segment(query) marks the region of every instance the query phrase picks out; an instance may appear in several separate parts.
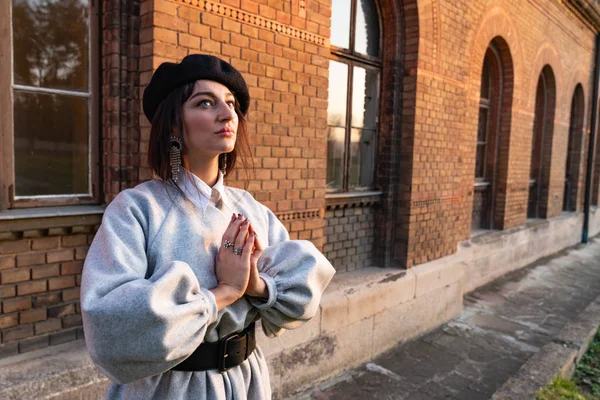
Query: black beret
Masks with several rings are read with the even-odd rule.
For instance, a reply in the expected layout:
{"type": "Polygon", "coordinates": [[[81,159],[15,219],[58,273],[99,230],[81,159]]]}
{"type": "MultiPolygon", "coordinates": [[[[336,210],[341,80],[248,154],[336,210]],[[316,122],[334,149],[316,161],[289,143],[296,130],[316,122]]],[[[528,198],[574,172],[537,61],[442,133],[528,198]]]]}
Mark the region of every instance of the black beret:
{"type": "Polygon", "coordinates": [[[230,89],[236,98],[242,113],[246,115],[249,108],[250,97],[246,83],[241,73],[228,63],[214,56],[201,54],[193,54],[187,56],[179,63],[164,62],[157,68],[143,94],[143,112],[151,123],[159,106],[165,97],[173,90],[189,82],[200,80],[209,80],[218,82],[230,89]]]}

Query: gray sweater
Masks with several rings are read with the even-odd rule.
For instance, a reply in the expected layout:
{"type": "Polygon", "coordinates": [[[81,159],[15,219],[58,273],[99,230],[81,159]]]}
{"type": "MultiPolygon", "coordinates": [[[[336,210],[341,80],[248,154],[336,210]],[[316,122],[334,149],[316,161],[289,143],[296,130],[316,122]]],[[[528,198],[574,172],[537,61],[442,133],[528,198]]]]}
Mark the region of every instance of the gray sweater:
{"type": "Polygon", "coordinates": [[[297,328],[317,313],[322,293],[334,274],[334,269],[324,256],[308,241],[289,240],[287,231],[273,213],[243,190],[225,187],[220,194],[225,207],[211,200],[206,207],[200,208],[172,186],[159,180],[153,180],[121,192],[106,209],[101,226],[88,252],[82,276],[81,303],[86,343],[91,357],[100,370],[112,380],[106,397],[112,399],[268,399],[271,395],[267,366],[260,347],[242,364],[223,373],[216,370],[193,372],[169,370],[186,359],[203,341],[213,342],[233,332],[240,331],[260,317],[265,334],[272,337],[280,334],[283,329],[297,328]],[[244,297],[219,312],[213,294],[208,290],[217,287],[214,267],[222,236],[229,223],[233,211],[247,216],[266,248],[258,264],[261,276],[267,284],[269,295],[267,300],[244,297]]]}

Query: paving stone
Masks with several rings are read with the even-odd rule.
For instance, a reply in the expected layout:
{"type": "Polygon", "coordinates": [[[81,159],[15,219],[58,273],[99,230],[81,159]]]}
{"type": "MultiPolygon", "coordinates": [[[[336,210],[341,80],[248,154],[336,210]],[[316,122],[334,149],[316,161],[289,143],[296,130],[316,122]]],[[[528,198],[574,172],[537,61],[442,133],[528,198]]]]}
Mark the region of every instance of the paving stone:
{"type": "Polygon", "coordinates": [[[328,399],[437,399],[478,400],[489,399],[506,383],[519,377],[519,372],[529,360],[539,356],[541,350],[553,342],[567,324],[579,314],[600,295],[600,246],[595,241],[593,246],[561,252],[557,258],[547,258],[536,264],[510,274],[464,296],[463,312],[456,318],[420,338],[399,346],[380,356],[372,362],[392,372],[394,377],[373,373],[356,374],[352,381],[338,383],[311,398],[328,399]]]}

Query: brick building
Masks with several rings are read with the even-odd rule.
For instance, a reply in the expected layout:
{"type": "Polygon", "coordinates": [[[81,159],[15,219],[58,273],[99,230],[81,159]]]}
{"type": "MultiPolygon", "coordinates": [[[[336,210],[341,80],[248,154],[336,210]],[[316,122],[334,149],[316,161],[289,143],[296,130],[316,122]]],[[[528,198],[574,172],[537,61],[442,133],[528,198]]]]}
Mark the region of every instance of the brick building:
{"type": "MultiPolygon", "coordinates": [[[[228,178],[228,184],[245,188],[277,214],[294,238],[313,240],[340,272],[321,310],[320,325],[277,345],[281,355],[297,346],[329,342],[340,328],[372,318],[372,330],[381,324],[393,330],[394,312],[413,315],[435,295],[443,299],[429,321],[393,338],[372,331],[369,353],[327,364],[329,374],[374,355],[396,343],[440,324],[460,311],[462,294],[508,271],[580,241],[583,226],[586,182],[591,186],[590,236],[598,232],[600,213],[596,214],[600,191],[600,156],[588,161],[591,138],[596,48],[594,43],[600,27],[600,6],[590,0],[413,1],[367,0],[52,0],[42,5],[30,0],[13,0],[0,3],[0,130],[3,140],[0,155],[0,359],[78,340],[83,336],[78,304],[80,276],[86,252],[100,223],[104,206],[120,191],[152,177],[146,159],[150,127],[141,110],[141,94],[158,64],[198,52],[215,54],[232,63],[244,76],[250,88],[249,130],[254,157],[249,176],[241,169],[228,178]],[[407,295],[385,294],[387,303],[366,308],[353,303],[381,295],[361,285],[382,276],[412,287],[407,295]],[[591,177],[586,174],[588,162],[594,167],[591,177]]],[[[274,379],[276,389],[285,394],[320,375],[313,373],[286,386],[285,370],[274,379]]],[[[284,357],[273,351],[270,362],[283,368],[284,357]]]]}

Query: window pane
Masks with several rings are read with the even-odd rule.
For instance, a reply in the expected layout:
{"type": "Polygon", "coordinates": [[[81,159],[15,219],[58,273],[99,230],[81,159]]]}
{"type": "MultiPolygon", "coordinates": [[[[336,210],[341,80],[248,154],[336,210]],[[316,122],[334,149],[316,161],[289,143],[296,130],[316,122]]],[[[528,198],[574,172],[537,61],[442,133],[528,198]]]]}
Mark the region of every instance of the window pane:
{"type": "Polygon", "coordinates": [[[327,187],[334,189],[341,189],[343,184],[344,147],[345,141],[345,129],[337,127],[329,127],[328,145],[327,154],[327,187]]]}
{"type": "Polygon", "coordinates": [[[328,125],[345,127],[346,123],[347,89],[348,83],[348,65],[334,61],[330,61],[329,68],[329,80],[328,103],[328,125]]]}
{"type": "Polygon", "coordinates": [[[88,92],[88,26],[89,22],[88,7],[88,0],[13,0],[12,19],[13,17],[14,63],[14,84],[88,92]]]}
{"type": "Polygon", "coordinates": [[[482,74],[481,85],[481,89],[480,93],[481,99],[490,100],[490,66],[489,57],[492,55],[487,55],[484,60],[484,64],[482,74]]]}
{"type": "Polygon", "coordinates": [[[351,132],[349,178],[349,188],[356,187],[365,187],[372,186],[373,182],[375,166],[375,153],[377,145],[376,142],[377,137],[375,130],[358,129],[352,128],[351,132]]]}
{"type": "Polygon", "coordinates": [[[358,0],[356,16],[355,49],[355,51],[364,54],[374,57],[379,57],[379,22],[377,8],[372,0],[358,0]]]}
{"type": "Polygon", "coordinates": [[[479,143],[483,143],[487,142],[488,117],[488,115],[489,109],[480,106],[479,111],[478,134],[478,141],[479,143]]]}
{"type": "Polygon", "coordinates": [[[478,143],[477,148],[476,158],[475,177],[478,178],[485,178],[484,174],[485,172],[485,156],[486,146],[485,144],[479,145],[478,143]]]}
{"type": "Polygon", "coordinates": [[[350,26],[351,5],[351,1],[347,0],[332,0],[331,27],[331,45],[347,49],[349,48],[350,26]]]}
{"type": "Polygon", "coordinates": [[[354,67],[353,72],[352,117],[352,127],[359,128],[376,129],[378,117],[379,72],[359,67],[354,67]]]}
{"type": "Polygon", "coordinates": [[[89,173],[88,158],[88,99],[61,95],[53,95],[15,91],[14,106],[15,196],[26,196],[89,193],[88,177],[89,173]]]}

